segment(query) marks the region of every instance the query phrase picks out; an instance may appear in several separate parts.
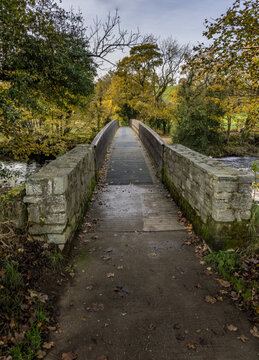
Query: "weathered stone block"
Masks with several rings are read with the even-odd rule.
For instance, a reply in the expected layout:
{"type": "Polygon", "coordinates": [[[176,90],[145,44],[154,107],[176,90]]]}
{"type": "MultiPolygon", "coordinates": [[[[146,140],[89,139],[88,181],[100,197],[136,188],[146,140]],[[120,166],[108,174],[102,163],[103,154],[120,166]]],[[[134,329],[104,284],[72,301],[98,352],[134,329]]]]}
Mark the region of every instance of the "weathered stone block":
{"type": "Polygon", "coordinates": [[[53,193],[56,195],[64,194],[68,188],[68,180],[67,176],[62,176],[64,177],[58,177],[54,178],[53,185],[53,193]]]}
{"type": "Polygon", "coordinates": [[[241,193],[242,194],[236,193],[233,196],[231,204],[233,208],[236,208],[246,210],[250,210],[252,206],[252,197],[250,192],[250,196],[245,196],[245,194],[241,193]]]}
{"type": "Polygon", "coordinates": [[[232,222],[236,220],[235,215],[233,211],[234,210],[226,209],[225,210],[215,209],[213,207],[212,212],[212,218],[217,222],[232,222]]]}
{"type": "Polygon", "coordinates": [[[39,207],[38,205],[31,204],[33,205],[30,205],[28,209],[29,211],[29,222],[38,223],[40,223],[40,216],[41,218],[40,214],[39,207]]]}
{"type": "Polygon", "coordinates": [[[66,213],[59,213],[61,214],[56,214],[46,215],[45,220],[44,218],[44,223],[47,224],[66,224],[68,219],[66,213]]]}
{"type": "Polygon", "coordinates": [[[42,224],[42,225],[33,223],[29,228],[29,233],[33,235],[40,235],[52,233],[55,234],[62,234],[66,228],[66,225],[58,225],[54,224],[52,225],[42,224]]]}
{"type": "MultiPolygon", "coordinates": [[[[50,214],[65,213],[67,210],[67,202],[63,202],[63,201],[59,203],[51,203],[47,205],[44,206],[44,211],[47,215],[48,213],[50,214]]],[[[43,205],[41,208],[43,209],[43,205]]]]}
{"type": "Polygon", "coordinates": [[[24,196],[23,200],[25,204],[26,203],[33,204],[38,204],[44,201],[44,199],[42,197],[38,196],[24,196]]]}
{"type": "Polygon", "coordinates": [[[234,192],[238,191],[238,184],[237,179],[233,178],[229,178],[227,181],[225,177],[224,179],[220,178],[222,179],[216,179],[214,183],[214,191],[217,192],[234,192]]]}
{"type": "Polygon", "coordinates": [[[66,243],[69,238],[69,234],[67,233],[63,233],[65,234],[49,234],[47,235],[48,239],[49,242],[54,243],[59,245],[64,244],[66,243]]]}
{"type": "Polygon", "coordinates": [[[43,191],[42,187],[40,183],[32,182],[30,182],[26,184],[26,193],[28,196],[41,195],[42,195],[43,191]]]}

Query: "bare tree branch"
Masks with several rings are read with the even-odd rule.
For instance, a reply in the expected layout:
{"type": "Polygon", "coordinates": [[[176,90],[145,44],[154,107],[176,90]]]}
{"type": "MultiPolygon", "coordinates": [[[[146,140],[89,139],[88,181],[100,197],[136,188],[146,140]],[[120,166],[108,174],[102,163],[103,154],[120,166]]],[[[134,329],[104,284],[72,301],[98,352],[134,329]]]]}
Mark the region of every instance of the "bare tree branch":
{"type": "Polygon", "coordinates": [[[189,49],[188,45],[179,45],[177,41],[170,37],[169,38],[160,42],[159,46],[162,57],[163,62],[160,69],[159,84],[157,88],[156,94],[156,98],[159,99],[169,85],[173,85],[176,81],[176,77],[180,70],[185,58],[189,54],[189,49]]]}
{"type": "Polygon", "coordinates": [[[90,46],[90,55],[96,59],[96,62],[99,66],[103,64],[103,62],[107,62],[112,65],[116,65],[113,62],[107,59],[107,56],[118,50],[122,52],[125,48],[129,48],[143,43],[154,42],[154,36],[152,35],[141,36],[138,28],[136,31],[129,31],[121,28],[121,23],[119,14],[117,8],[114,14],[109,13],[105,22],[103,23],[97,16],[94,20],[93,25],[89,29],[88,39],[90,46]]]}

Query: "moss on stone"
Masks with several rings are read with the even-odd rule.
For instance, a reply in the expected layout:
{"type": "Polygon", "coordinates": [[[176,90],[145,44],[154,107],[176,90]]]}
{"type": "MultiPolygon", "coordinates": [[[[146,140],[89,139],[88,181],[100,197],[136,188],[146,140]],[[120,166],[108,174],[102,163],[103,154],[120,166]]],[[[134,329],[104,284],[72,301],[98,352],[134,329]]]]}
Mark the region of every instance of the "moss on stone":
{"type": "Polygon", "coordinates": [[[180,193],[175,186],[170,180],[167,175],[166,167],[163,167],[162,174],[162,181],[166,186],[185,216],[192,224],[196,232],[207,242],[209,246],[215,250],[244,247],[249,240],[249,236],[248,231],[249,221],[234,222],[228,223],[221,222],[217,222],[210,217],[205,224],[197,213],[180,193]]]}
{"type": "MultiPolygon", "coordinates": [[[[96,184],[96,180],[95,176],[93,176],[88,193],[86,198],[82,203],[81,210],[79,214],[77,216],[74,222],[74,224],[69,223],[67,226],[72,228],[69,231],[70,235],[68,241],[66,242],[65,247],[63,251],[64,253],[68,254],[72,248],[74,244],[75,235],[77,231],[79,231],[82,225],[86,212],[90,205],[92,194],[94,190],[96,184]]],[[[65,232],[67,229],[66,227],[65,232]]]]}

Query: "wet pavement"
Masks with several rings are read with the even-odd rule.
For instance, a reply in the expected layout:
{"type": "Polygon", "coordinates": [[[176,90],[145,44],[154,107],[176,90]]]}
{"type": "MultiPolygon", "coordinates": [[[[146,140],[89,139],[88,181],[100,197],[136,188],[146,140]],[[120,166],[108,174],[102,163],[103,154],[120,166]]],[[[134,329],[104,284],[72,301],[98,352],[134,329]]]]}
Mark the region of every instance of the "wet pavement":
{"type": "Polygon", "coordinates": [[[46,359],[62,359],[62,354],[71,352],[77,355],[79,360],[182,360],[186,359],[221,360],[255,360],[259,351],[258,340],[250,334],[251,325],[247,314],[238,310],[228,298],[221,294],[222,299],[213,304],[204,301],[207,295],[217,297],[221,289],[219,284],[200,262],[194,251],[194,247],[185,244],[189,232],[178,221],[178,209],[163,186],[155,176],[151,162],[130,128],[119,128],[111,148],[108,170],[102,189],[96,194],[79,235],[75,260],[76,274],[70,285],[65,288],[59,302],[60,315],[59,319],[60,329],[52,334],[53,348],[46,359]],[[238,331],[229,331],[226,325],[235,325],[238,331]],[[248,339],[244,344],[238,337],[243,334],[248,339]]]}
{"type": "Polygon", "coordinates": [[[111,150],[111,157],[110,161],[107,175],[106,180],[108,184],[118,185],[141,184],[153,184],[153,180],[150,173],[149,169],[144,157],[140,143],[137,140],[133,132],[128,127],[123,127],[117,132],[115,140],[112,145],[111,150]]]}

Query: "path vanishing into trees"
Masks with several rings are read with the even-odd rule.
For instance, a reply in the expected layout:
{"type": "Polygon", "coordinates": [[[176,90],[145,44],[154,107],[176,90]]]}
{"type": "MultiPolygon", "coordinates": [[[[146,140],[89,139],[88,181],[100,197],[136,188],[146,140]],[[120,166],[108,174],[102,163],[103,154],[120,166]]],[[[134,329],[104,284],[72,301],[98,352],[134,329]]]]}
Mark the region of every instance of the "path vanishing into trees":
{"type": "Polygon", "coordinates": [[[60,329],[51,336],[54,346],[46,360],[61,359],[64,353],[76,353],[79,360],[172,360],[194,359],[213,360],[256,360],[259,351],[258,340],[250,334],[251,325],[246,314],[238,310],[229,299],[220,293],[221,288],[215,274],[207,270],[205,265],[201,265],[193,246],[188,246],[188,231],[179,221],[177,207],[155,174],[150,161],[140,143],[131,129],[126,126],[118,130],[111,147],[104,183],[97,192],[86,217],[78,239],[75,260],[76,273],[70,284],[66,286],[60,298],[59,307],[60,314],[59,321],[60,329]],[[218,299],[215,303],[205,302],[208,295],[218,299]],[[237,331],[229,331],[227,324],[237,327],[237,331]],[[243,335],[248,339],[244,342],[237,338],[243,335]]]}

